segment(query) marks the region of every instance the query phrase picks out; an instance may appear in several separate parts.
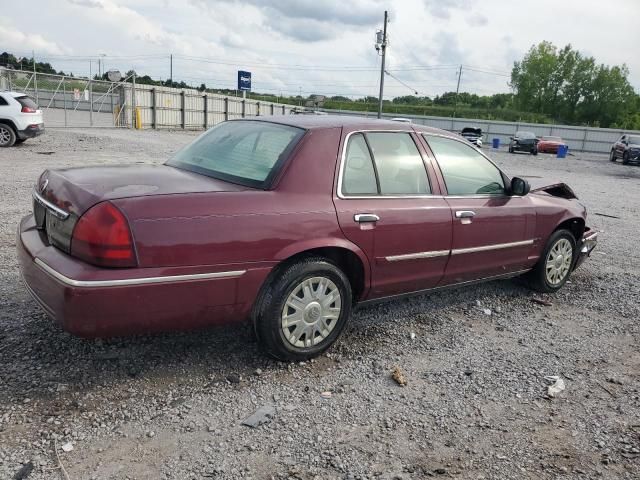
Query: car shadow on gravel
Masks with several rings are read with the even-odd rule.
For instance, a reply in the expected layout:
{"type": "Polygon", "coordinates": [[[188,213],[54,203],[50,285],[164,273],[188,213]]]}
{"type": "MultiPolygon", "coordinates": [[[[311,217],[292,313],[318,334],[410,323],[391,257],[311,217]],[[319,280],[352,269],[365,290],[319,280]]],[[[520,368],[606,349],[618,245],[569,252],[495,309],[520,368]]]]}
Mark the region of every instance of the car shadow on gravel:
{"type": "MultiPolygon", "coordinates": [[[[284,369],[286,364],[266,357],[258,348],[251,326],[246,323],[210,328],[196,331],[93,340],[81,339],[64,332],[50,320],[31,302],[24,302],[22,309],[23,323],[12,334],[0,339],[0,360],[4,364],[5,378],[5,393],[17,400],[27,397],[46,399],[61,391],[90,391],[102,386],[142,381],[154,383],[168,387],[185,381],[185,374],[189,373],[189,382],[205,384],[218,381],[235,382],[238,378],[249,376],[258,369],[265,371],[284,369]]],[[[487,284],[417,296],[358,309],[341,340],[329,352],[346,356],[375,354],[377,346],[392,339],[399,329],[411,328],[418,324],[425,326],[430,332],[437,334],[439,327],[449,319],[452,311],[459,312],[477,308],[475,300],[489,298],[527,297],[527,290],[514,281],[496,281],[487,284]]]]}

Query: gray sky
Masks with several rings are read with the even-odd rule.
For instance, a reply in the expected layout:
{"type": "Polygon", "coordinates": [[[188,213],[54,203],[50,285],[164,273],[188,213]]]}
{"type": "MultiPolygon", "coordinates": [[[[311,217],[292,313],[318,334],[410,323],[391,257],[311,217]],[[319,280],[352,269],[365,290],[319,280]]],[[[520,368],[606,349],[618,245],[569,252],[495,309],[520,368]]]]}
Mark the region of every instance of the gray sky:
{"type": "MultiPolygon", "coordinates": [[[[380,60],[374,49],[375,30],[381,27],[384,8],[390,11],[388,70],[421,94],[431,96],[455,89],[457,65],[464,64],[461,90],[482,94],[509,91],[508,78],[514,60],[520,59],[530,46],[546,39],[561,47],[568,43],[608,65],[627,63],[631,82],[640,92],[640,28],[640,0],[529,0],[525,2],[509,0],[209,0],[32,0],[13,3],[0,17],[0,49],[28,57],[34,49],[37,59],[51,62],[55,67],[81,76],[89,73],[89,58],[104,54],[106,67],[135,71],[164,79],[169,77],[169,52],[174,54],[174,80],[220,88],[235,88],[237,69],[252,71],[253,90],[272,93],[377,96],[380,60]]],[[[413,91],[387,76],[385,96],[410,95],[413,91]]]]}

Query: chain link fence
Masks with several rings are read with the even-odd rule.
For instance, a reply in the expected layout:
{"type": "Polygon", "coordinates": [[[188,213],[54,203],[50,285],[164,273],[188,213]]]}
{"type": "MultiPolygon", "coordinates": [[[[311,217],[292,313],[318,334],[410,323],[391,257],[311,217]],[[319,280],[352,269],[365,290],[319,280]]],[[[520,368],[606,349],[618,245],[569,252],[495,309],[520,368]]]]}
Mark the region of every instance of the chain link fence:
{"type": "Polygon", "coordinates": [[[228,119],[272,115],[286,115],[291,113],[295,106],[202,92],[195,90],[136,84],[135,77],[128,77],[119,82],[113,82],[5,69],[0,69],[0,89],[24,92],[35,100],[43,111],[46,127],[118,127],[143,129],[154,128],[205,129],[228,119]]]}

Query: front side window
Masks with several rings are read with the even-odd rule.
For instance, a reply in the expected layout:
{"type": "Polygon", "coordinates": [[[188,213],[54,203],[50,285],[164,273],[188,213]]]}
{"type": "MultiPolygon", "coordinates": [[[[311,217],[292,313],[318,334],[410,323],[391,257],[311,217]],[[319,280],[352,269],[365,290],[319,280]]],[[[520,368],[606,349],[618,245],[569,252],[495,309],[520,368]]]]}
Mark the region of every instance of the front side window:
{"type": "Polygon", "coordinates": [[[459,141],[443,137],[423,135],[434,154],[442,172],[449,195],[505,194],[505,190],[502,176],[498,168],[472,147],[459,141]]]}
{"type": "Polygon", "coordinates": [[[293,148],[304,134],[304,130],[296,127],[256,121],[233,121],[222,123],[211,129],[180,151],[165,164],[178,168],[184,169],[230,182],[253,187],[263,188],[268,184],[293,148]]]}

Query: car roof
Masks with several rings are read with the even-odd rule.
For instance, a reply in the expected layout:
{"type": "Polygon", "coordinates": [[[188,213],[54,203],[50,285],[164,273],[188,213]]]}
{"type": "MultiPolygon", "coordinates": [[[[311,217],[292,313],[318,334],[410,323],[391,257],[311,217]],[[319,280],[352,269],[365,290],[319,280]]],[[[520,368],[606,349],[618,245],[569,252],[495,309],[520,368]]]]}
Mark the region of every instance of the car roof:
{"type": "Polygon", "coordinates": [[[447,131],[412,123],[358,116],[334,115],[319,116],[311,115],[280,115],[276,116],[255,117],[250,119],[238,119],[230,121],[259,121],[282,124],[306,129],[308,130],[330,128],[347,128],[350,130],[384,130],[415,131],[449,136],[454,137],[459,137],[447,131]]]}
{"type": "Polygon", "coordinates": [[[15,98],[19,97],[28,96],[28,95],[23,92],[5,91],[0,91],[0,94],[7,95],[11,96],[15,98]]]}

